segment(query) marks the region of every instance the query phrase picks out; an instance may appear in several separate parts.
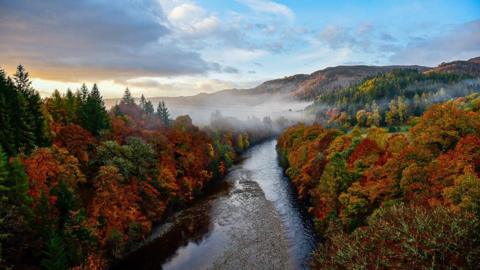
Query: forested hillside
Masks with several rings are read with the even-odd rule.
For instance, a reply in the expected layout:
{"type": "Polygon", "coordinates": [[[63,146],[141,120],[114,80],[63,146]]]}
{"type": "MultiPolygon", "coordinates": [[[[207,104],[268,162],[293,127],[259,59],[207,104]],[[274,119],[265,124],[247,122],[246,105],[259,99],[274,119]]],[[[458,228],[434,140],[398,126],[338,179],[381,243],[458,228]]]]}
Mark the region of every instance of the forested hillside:
{"type": "Polygon", "coordinates": [[[144,98],[137,104],[127,88],[121,102],[110,111],[106,110],[100,91],[95,84],[90,90],[84,84],[77,92],[68,91],[63,96],[56,90],[52,96],[42,100],[37,92],[31,86],[28,74],[21,65],[12,79],[0,70],[0,244],[0,269],[106,269],[111,262],[121,257],[149,233],[154,223],[162,219],[164,215],[188,203],[200,195],[209,182],[222,177],[240,153],[252,143],[272,136],[268,129],[259,131],[254,129],[239,131],[219,124],[211,129],[201,130],[193,125],[189,116],[181,116],[172,121],[164,101],[155,106],[144,98]]]}
{"type": "MultiPolygon", "coordinates": [[[[478,232],[480,228],[480,96],[478,92],[467,96],[431,106],[416,120],[409,121],[412,125],[407,132],[387,132],[388,128],[372,127],[363,131],[358,127],[344,131],[324,127],[320,125],[297,125],[286,130],[279,138],[277,148],[281,162],[298,193],[299,198],[306,202],[310,214],[314,217],[316,230],[325,240],[320,243],[312,266],[318,269],[475,269],[480,263],[480,238],[478,232]]],[[[371,97],[390,97],[390,93],[381,92],[384,88],[375,83],[382,79],[402,75],[398,87],[393,89],[402,90],[402,82],[413,77],[415,81],[428,80],[459,80],[459,77],[440,76],[431,78],[409,70],[381,77],[344,91],[345,98],[358,101],[367,100],[371,97]]]]}
{"type": "Polygon", "coordinates": [[[310,112],[316,114],[317,121],[322,122],[331,127],[347,129],[356,125],[361,127],[382,126],[402,126],[408,124],[408,120],[413,116],[420,116],[430,105],[458,97],[464,96],[471,93],[480,91],[480,80],[472,75],[452,73],[439,73],[433,72],[423,73],[417,70],[409,69],[397,69],[387,73],[368,78],[352,86],[336,91],[319,95],[313,105],[308,108],[310,112]]]}

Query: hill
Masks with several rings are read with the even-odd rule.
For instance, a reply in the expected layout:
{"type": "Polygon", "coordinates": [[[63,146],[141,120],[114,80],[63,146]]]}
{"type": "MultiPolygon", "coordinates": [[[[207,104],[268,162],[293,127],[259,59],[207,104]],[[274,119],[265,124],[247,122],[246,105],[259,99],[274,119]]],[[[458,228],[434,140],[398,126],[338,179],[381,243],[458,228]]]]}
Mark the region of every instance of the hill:
{"type": "Polygon", "coordinates": [[[467,75],[475,77],[480,77],[480,57],[476,57],[465,61],[455,61],[446,63],[442,63],[437,67],[427,70],[426,73],[436,72],[439,73],[445,73],[463,75],[467,75]]]}

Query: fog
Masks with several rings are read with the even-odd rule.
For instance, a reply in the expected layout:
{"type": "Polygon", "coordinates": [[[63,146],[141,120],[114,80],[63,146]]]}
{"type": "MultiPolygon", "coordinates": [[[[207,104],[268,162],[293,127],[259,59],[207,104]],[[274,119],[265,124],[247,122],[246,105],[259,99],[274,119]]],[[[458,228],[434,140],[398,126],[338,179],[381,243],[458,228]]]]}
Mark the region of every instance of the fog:
{"type": "MultiPolygon", "coordinates": [[[[172,119],[182,115],[189,115],[195,125],[202,127],[212,126],[212,120],[218,125],[220,118],[225,125],[228,121],[232,127],[234,126],[238,129],[253,128],[263,121],[267,117],[274,123],[279,122],[291,124],[302,122],[313,122],[314,116],[305,112],[304,109],[313,102],[298,101],[286,95],[258,94],[242,93],[242,90],[228,90],[212,94],[204,94],[188,97],[171,97],[147,98],[153,103],[155,108],[159,101],[163,100],[168,108],[172,119]]],[[[114,105],[120,100],[106,100],[107,108],[114,105]]]]}
{"type": "MultiPolygon", "coordinates": [[[[413,106],[417,103],[418,106],[425,108],[433,104],[444,102],[454,98],[466,96],[475,92],[480,92],[480,79],[467,79],[456,83],[451,84],[441,83],[437,83],[433,84],[428,82],[414,84],[409,86],[402,91],[402,93],[395,93],[394,98],[400,95],[404,97],[404,101],[408,106],[413,106]],[[414,97],[415,93],[419,93],[416,101],[414,97]]],[[[340,111],[347,111],[354,114],[357,110],[365,109],[370,112],[372,104],[358,103],[350,103],[345,106],[340,106],[316,102],[314,105],[310,106],[305,110],[309,113],[317,115],[326,113],[330,110],[336,109],[340,111]]],[[[376,99],[375,102],[381,112],[386,112],[389,108],[389,104],[392,99],[390,98],[383,98],[381,99],[376,99]]]]}

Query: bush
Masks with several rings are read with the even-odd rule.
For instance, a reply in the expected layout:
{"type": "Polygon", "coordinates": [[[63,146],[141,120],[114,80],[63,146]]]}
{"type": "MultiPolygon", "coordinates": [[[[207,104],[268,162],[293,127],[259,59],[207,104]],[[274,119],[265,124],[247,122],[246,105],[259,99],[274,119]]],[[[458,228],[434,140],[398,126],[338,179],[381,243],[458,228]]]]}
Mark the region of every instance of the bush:
{"type": "Polygon", "coordinates": [[[318,269],[474,269],[480,265],[480,221],[473,216],[455,212],[443,207],[431,209],[399,205],[379,209],[369,218],[367,226],[359,228],[349,235],[339,230],[329,235],[328,239],[317,251],[314,257],[313,268],[318,269]]]}

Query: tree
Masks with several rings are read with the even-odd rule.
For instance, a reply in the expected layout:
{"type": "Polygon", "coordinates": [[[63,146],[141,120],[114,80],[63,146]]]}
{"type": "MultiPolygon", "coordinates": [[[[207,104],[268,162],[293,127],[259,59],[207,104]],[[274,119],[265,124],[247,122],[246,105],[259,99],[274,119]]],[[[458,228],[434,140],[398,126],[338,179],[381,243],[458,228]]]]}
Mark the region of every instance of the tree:
{"type": "Polygon", "coordinates": [[[83,83],[78,93],[78,95],[83,106],[84,103],[85,104],[89,95],[89,91],[85,83],[83,83]]]}
{"type": "Polygon", "coordinates": [[[365,126],[367,119],[367,114],[366,110],[359,110],[356,114],[357,125],[361,127],[361,126],[365,126]]]}
{"type": "MultiPolygon", "coordinates": [[[[7,180],[8,178],[9,172],[8,174],[7,159],[6,154],[3,152],[1,146],[0,148],[0,203],[5,202],[8,200],[8,193],[9,189],[7,180]]],[[[0,219],[1,221],[1,216],[0,219]]]]}
{"type": "Polygon", "coordinates": [[[147,101],[145,104],[145,106],[144,111],[146,115],[152,115],[155,111],[152,103],[150,102],[152,101],[147,101]]]}
{"type": "Polygon", "coordinates": [[[91,91],[88,96],[85,103],[80,109],[80,124],[81,126],[95,135],[99,135],[101,130],[109,128],[110,123],[106,109],[102,98],[96,84],[94,84],[91,91]]]}
{"type": "Polygon", "coordinates": [[[10,201],[22,209],[24,214],[28,217],[31,213],[30,207],[32,203],[32,199],[29,194],[29,180],[27,175],[23,164],[18,157],[13,159],[10,167],[9,176],[9,184],[11,187],[10,196],[10,201]]]}
{"type": "Polygon", "coordinates": [[[372,125],[378,127],[379,127],[382,119],[382,117],[380,113],[380,109],[378,105],[377,105],[375,101],[373,101],[372,106],[372,125]]]}
{"type": "Polygon", "coordinates": [[[121,103],[125,104],[126,105],[134,105],[135,103],[135,101],[131,94],[130,90],[127,87],[122,98],[121,103]]]}
{"type": "Polygon", "coordinates": [[[168,110],[166,106],[164,100],[160,101],[157,107],[157,114],[161,120],[164,125],[164,126],[169,127],[170,125],[170,118],[169,120],[170,115],[168,110]]]}
{"type": "MultiPolygon", "coordinates": [[[[8,202],[8,195],[9,189],[7,185],[8,170],[7,165],[7,159],[0,146],[0,227],[1,229],[4,222],[4,217],[7,213],[7,207],[9,207],[8,202]]],[[[2,260],[2,244],[3,240],[9,236],[8,232],[1,230],[0,233],[0,265],[2,260]]]]}
{"type": "Polygon", "coordinates": [[[94,144],[95,140],[91,133],[81,127],[77,125],[68,125],[60,129],[54,141],[54,143],[56,146],[65,148],[80,161],[86,165],[89,160],[89,152],[94,144]]]}
{"type": "Polygon", "coordinates": [[[46,250],[44,253],[45,258],[41,262],[42,267],[47,270],[64,270],[69,268],[68,261],[65,252],[65,247],[61,236],[55,233],[52,237],[50,237],[47,243],[46,250]]]}
{"type": "Polygon", "coordinates": [[[141,109],[145,111],[146,102],[147,102],[143,94],[142,94],[140,99],[140,103],[139,105],[141,109]]]}
{"type": "Polygon", "coordinates": [[[46,146],[49,142],[46,123],[42,110],[42,104],[40,96],[31,86],[31,81],[30,81],[28,72],[26,72],[22,65],[18,65],[14,79],[16,83],[16,87],[20,93],[24,96],[27,105],[25,118],[29,120],[26,121],[31,128],[34,138],[34,143],[38,146],[46,146]]]}
{"type": "Polygon", "coordinates": [[[104,165],[112,165],[118,168],[125,180],[129,181],[131,177],[135,177],[138,179],[145,179],[153,174],[154,165],[156,164],[156,155],[151,145],[147,144],[138,138],[132,137],[127,140],[127,144],[121,145],[114,141],[107,141],[101,144],[97,149],[97,159],[99,164],[104,165]]]}
{"type": "Polygon", "coordinates": [[[407,105],[403,96],[398,96],[397,101],[397,105],[398,117],[400,124],[403,124],[407,118],[407,105]]]}
{"type": "Polygon", "coordinates": [[[386,115],[385,120],[388,126],[392,126],[396,124],[397,123],[398,115],[398,110],[394,100],[391,100],[389,104],[389,111],[386,112],[386,115]]]}

